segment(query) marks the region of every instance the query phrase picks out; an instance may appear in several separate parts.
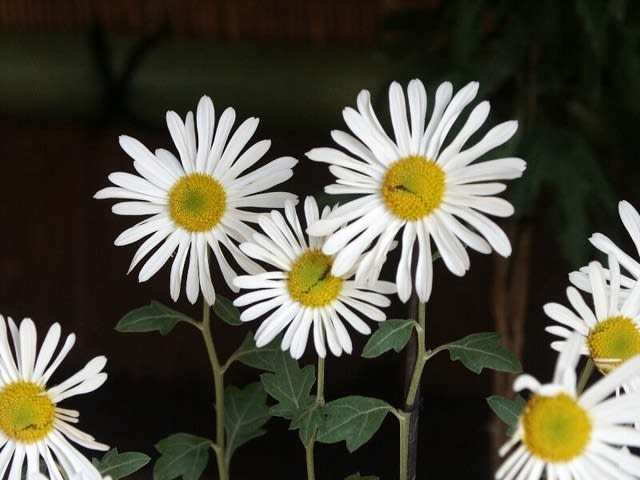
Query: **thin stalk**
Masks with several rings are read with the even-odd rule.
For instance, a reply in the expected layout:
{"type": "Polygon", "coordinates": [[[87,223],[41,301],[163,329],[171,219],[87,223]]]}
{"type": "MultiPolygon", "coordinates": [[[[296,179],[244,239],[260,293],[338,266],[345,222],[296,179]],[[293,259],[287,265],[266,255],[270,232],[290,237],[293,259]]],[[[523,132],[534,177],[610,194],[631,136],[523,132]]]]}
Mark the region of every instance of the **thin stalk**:
{"type": "MultiPolygon", "coordinates": [[[[316,397],[316,405],[324,405],[324,397],[325,359],[319,356],[317,366],[316,397]]],[[[307,480],[315,480],[314,450],[316,435],[315,431],[309,442],[305,446],[305,452],[307,475],[307,480]]]]}
{"type": "Polygon", "coordinates": [[[216,438],[214,451],[216,456],[219,480],[228,480],[228,467],[225,455],[224,407],[224,373],[221,367],[217,354],[211,331],[210,322],[210,307],[203,299],[203,305],[202,326],[201,330],[209,358],[212,370],[214,382],[216,422],[216,438]]]}
{"type": "Polygon", "coordinates": [[[417,396],[424,367],[428,358],[425,345],[425,329],[426,307],[425,303],[418,302],[418,323],[415,327],[417,352],[405,401],[405,409],[401,410],[398,415],[400,435],[400,458],[399,460],[400,480],[413,480],[408,476],[415,477],[416,468],[415,461],[415,455],[410,454],[417,451],[417,418],[418,412],[416,402],[417,396]]]}

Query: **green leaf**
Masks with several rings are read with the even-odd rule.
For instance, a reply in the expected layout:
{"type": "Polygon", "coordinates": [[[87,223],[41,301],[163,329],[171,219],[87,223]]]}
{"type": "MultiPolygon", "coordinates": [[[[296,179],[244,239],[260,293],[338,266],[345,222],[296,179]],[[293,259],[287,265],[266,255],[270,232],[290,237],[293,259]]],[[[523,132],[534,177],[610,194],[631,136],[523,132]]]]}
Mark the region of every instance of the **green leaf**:
{"type": "Polygon", "coordinates": [[[316,430],[320,430],[324,424],[324,405],[319,404],[314,397],[308,397],[308,398],[304,405],[295,412],[290,424],[290,429],[298,429],[301,442],[305,445],[308,444],[316,430]]]}
{"type": "Polygon", "coordinates": [[[119,332],[142,332],[159,331],[160,334],[165,335],[171,331],[179,321],[194,322],[191,318],[184,314],[174,310],[156,301],[152,301],[150,305],[138,308],[126,314],[116,325],[115,330],[119,332]]]}
{"type": "Polygon", "coordinates": [[[237,326],[242,324],[244,322],[241,322],[239,309],[233,305],[232,301],[221,295],[216,294],[216,299],[214,304],[213,309],[216,315],[228,324],[233,326],[237,326]]]}
{"type": "Polygon", "coordinates": [[[517,373],[521,371],[521,364],[515,355],[502,344],[500,334],[493,332],[483,332],[469,335],[457,341],[446,344],[439,348],[449,350],[451,359],[454,360],[459,360],[469,369],[475,373],[480,373],[483,368],[488,368],[498,371],[517,373]]]}
{"type": "Polygon", "coordinates": [[[392,349],[399,353],[405,347],[411,336],[412,331],[416,323],[416,321],[392,319],[380,323],[378,330],[371,335],[363,349],[362,356],[366,358],[374,358],[392,349]]]}
{"type": "Polygon", "coordinates": [[[131,452],[119,453],[117,448],[112,448],[105,454],[101,460],[92,459],[92,463],[103,476],[110,476],[112,480],[119,480],[130,475],[149,463],[150,457],[142,453],[136,452],[131,452]]]}
{"type": "Polygon", "coordinates": [[[185,433],[176,433],[158,442],[155,447],[161,454],[154,466],[154,480],[172,480],[182,475],[183,480],[198,480],[206,467],[209,457],[209,450],[212,442],[208,439],[185,433]]]}
{"type": "Polygon", "coordinates": [[[309,365],[302,368],[299,367],[297,361],[293,360],[288,353],[280,351],[275,357],[275,361],[274,365],[275,369],[274,373],[265,373],[260,376],[261,381],[267,393],[278,402],[270,410],[272,415],[292,419],[299,409],[303,408],[306,404],[312,388],[315,382],[315,370],[313,366],[309,365]]]}
{"type": "Polygon", "coordinates": [[[264,435],[267,431],[262,428],[270,417],[269,408],[266,403],[267,396],[260,382],[254,382],[241,389],[231,385],[225,389],[225,428],[227,441],[226,448],[225,462],[228,468],[232,456],[237,448],[254,438],[264,435]]]}
{"type": "Polygon", "coordinates": [[[369,440],[379,428],[388,412],[392,410],[391,406],[380,399],[360,396],[348,396],[329,402],[324,406],[325,418],[324,427],[318,432],[317,441],[324,443],[334,443],[344,440],[349,451],[353,452],[369,440]]]}
{"type": "Polygon", "coordinates": [[[494,396],[487,397],[486,401],[493,412],[509,427],[508,433],[510,436],[517,426],[518,420],[526,405],[526,400],[520,395],[518,395],[513,399],[497,395],[492,395],[494,396]]]}
{"type": "Polygon", "coordinates": [[[363,476],[358,472],[353,474],[352,474],[345,478],[345,480],[379,480],[379,477],[374,475],[365,475],[363,476]]]}
{"type": "Polygon", "coordinates": [[[233,355],[235,359],[248,366],[258,369],[268,371],[275,371],[276,357],[281,354],[281,350],[276,340],[263,347],[257,347],[252,333],[248,333],[244,340],[233,355]]]}

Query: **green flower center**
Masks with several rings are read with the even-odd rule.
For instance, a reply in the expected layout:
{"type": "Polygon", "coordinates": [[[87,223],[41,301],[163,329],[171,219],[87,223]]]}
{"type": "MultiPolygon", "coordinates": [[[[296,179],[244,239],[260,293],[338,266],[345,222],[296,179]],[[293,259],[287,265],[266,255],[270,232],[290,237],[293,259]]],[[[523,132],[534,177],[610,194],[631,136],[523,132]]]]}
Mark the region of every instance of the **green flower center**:
{"type": "Polygon", "coordinates": [[[304,252],[293,264],[287,280],[287,288],[292,298],[301,304],[308,307],[320,307],[328,304],[337,298],[342,289],[343,279],[334,276],[330,273],[333,261],[331,257],[325,254],[319,249],[311,249],[304,252]]]}
{"type": "Polygon", "coordinates": [[[391,165],[384,177],[381,188],[381,195],[387,207],[397,216],[408,221],[415,221],[428,215],[441,205],[445,189],[445,172],[434,162],[422,156],[413,155],[397,161],[391,165]]]}
{"type": "Polygon", "coordinates": [[[0,393],[0,429],[9,438],[25,443],[33,443],[46,437],[54,427],[55,411],[54,405],[46,394],[44,388],[32,382],[19,381],[5,386],[0,393]]]}
{"type": "Polygon", "coordinates": [[[556,462],[566,462],[582,454],[589,440],[592,429],[592,423],[586,411],[577,403],[575,399],[564,393],[551,397],[534,395],[528,402],[521,420],[524,428],[524,434],[523,443],[533,455],[547,461],[556,462]]]}
{"type": "Polygon", "coordinates": [[[169,211],[174,222],[183,228],[191,232],[202,232],[211,230],[221,219],[226,209],[226,192],[220,183],[211,176],[200,173],[192,173],[181,178],[172,188],[169,193],[169,211]]]}
{"type": "Polygon", "coordinates": [[[600,322],[592,329],[587,338],[587,342],[591,356],[598,367],[605,374],[609,372],[631,357],[640,353],[640,332],[638,327],[632,319],[621,315],[617,315],[600,322]]]}

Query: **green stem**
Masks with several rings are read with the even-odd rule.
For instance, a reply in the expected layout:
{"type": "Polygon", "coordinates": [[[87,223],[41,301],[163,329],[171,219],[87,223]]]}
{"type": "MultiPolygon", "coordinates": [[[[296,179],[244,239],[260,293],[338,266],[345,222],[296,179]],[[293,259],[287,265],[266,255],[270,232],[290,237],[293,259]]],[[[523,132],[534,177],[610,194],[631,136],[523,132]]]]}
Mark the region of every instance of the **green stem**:
{"type": "Polygon", "coordinates": [[[420,302],[418,305],[418,323],[415,327],[417,346],[417,350],[416,357],[410,382],[405,401],[405,407],[409,411],[401,410],[398,415],[400,435],[400,456],[399,460],[400,480],[412,480],[408,478],[409,465],[410,439],[417,440],[416,431],[412,436],[411,427],[411,419],[412,413],[417,406],[415,405],[417,394],[425,365],[428,358],[425,345],[425,329],[426,307],[425,303],[420,302]]]}
{"type": "Polygon", "coordinates": [[[594,367],[594,363],[590,357],[589,357],[581,373],[577,386],[577,393],[578,395],[583,392],[588,380],[593,372],[594,367]]]}
{"type": "MultiPolygon", "coordinates": [[[[321,357],[318,357],[317,370],[316,393],[316,405],[324,405],[324,395],[325,359],[321,357]]],[[[307,480],[315,480],[314,450],[316,435],[315,431],[309,442],[305,446],[305,451],[307,475],[307,480]]]]}
{"type": "Polygon", "coordinates": [[[221,367],[217,354],[211,331],[210,322],[210,306],[203,299],[203,314],[201,330],[209,358],[213,374],[215,395],[216,431],[215,451],[218,469],[218,474],[219,480],[228,480],[228,467],[225,455],[224,407],[224,373],[221,367]]]}

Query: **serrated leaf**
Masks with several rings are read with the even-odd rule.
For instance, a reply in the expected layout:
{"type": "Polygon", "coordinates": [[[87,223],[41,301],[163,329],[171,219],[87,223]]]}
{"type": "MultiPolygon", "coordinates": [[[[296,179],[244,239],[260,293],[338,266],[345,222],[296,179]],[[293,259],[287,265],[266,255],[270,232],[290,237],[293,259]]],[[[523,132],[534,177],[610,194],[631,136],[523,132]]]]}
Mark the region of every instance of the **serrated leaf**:
{"type": "Polygon", "coordinates": [[[388,412],[392,410],[391,406],[382,400],[375,398],[359,396],[348,396],[330,402],[324,405],[325,419],[324,425],[317,435],[317,441],[324,443],[334,443],[344,440],[349,451],[353,452],[369,440],[379,428],[388,412]]]}
{"type": "Polygon", "coordinates": [[[198,480],[202,474],[208,462],[211,443],[209,439],[185,433],[176,433],[158,442],[155,447],[161,454],[154,466],[154,480],[171,480],[181,476],[183,480],[198,480]]]}
{"type": "Polygon", "coordinates": [[[150,305],[138,308],[126,314],[116,325],[115,330],[119,332],[144,332],[157,331],[164,336],[171,331],[179,321],[193,321],[190,317],[180,312],[174,310],[156,301],[152,301],[150,305]]]}
{"type": "Polygon", "coordinates": [[[345,480],[379,480],[379,477],[374,475],[362,475],[358,472],[353,474],[352,474],[345,478],[345,480]]]}
{"type": "Polygon", "coordinates": [[[319,404],[314,397],[308,397],[308,398],[304,405],[295,412],[290,424],[290,429],[298,429],[299,436],[301,441],[304,445],[308,444],[316,430],[321,429],[324,424],[324,405],[319,404]]]}
{"type": "Polygon", "coordinates": [[[272,415],[290,419],[305,405],[315,382],[315,371],[314,367],[310,365],[300,368],[297,361],[293,360],[288,353],[280,351],[275,357],[274,361],[275,373],[265,373],[260,376],[261,381],[267,393],[277,401],[278,403],[272,407],[270,411],[272,415]]]}
{"type": "Polygon", "coordinates": [[[372,334],[363,348],[362,356],[366,358],[374,358],[392,349],[399,353],[405,347],[409,340],[416,322],[409,320],[403,320],[393,319],[387,320],[381,323],[377,331],[372,334]]]}
{"type": "Polygon", "coordinates": [[[237,361],[254,368],[271,372],[275,370],[276,356],[280,354],[281,350],[278,345],[278,342],[274,341],[263,347],[257,347],[252,333],[248,333],[244,340],[233,355],[237,361]]]}
{"type": "Polygon", "coordinates": [[[117,448],[112,448],[105,454],[101,460],[93,458],[92,463],[103,476],[108,476],[113,480],[119,480],[130,475],[149,463],[150,457],[142,453],[136,452],[129,452],[119,453],[117,448]]]}
{"type": "Polygon", "coordinates": [[[459,360],[469,369],[475,373],[480,373],[483,368],[488,368],[498,371],[517,373],[521,371],[521,364],[515,355],[502,344],[500,334],[493,332],[483,332],[469,335],[459,340],[444,345],[440,348],[449,350],[450,354],[451,360],[459,360]]]}
{"type": "Polygon", "coordinates": [[[227,441],[226,446],[225,462],[228,468],[232,456],[237,448],[254,438],[264,435],[267,431],[262,428],[270,417],[269,408],[266,403],[267,395],[262,385],[258,382],[254,382],[241,389],[231,385],[225,389],[225,428],[227,441]]]}
{"type": "Polygon", "coordinates": [[[508,434],[511,435],[516,428],[518,420],[526,405],[526,400],[520,395],[518,395],[513,399],[497,395],[494,395],[486,398],[487,403],[493,412],[509,427],[508,434]]]}
{"type": "Polygon", "coordinates": [[[216,299],[213,308],[214,312],[217,316],[228,324],[233,326],[237,326],[242,324],[240,317],[240,313],[238,308],[234,306],[231,300],[221,295],[216,294],[216,299]]]}

